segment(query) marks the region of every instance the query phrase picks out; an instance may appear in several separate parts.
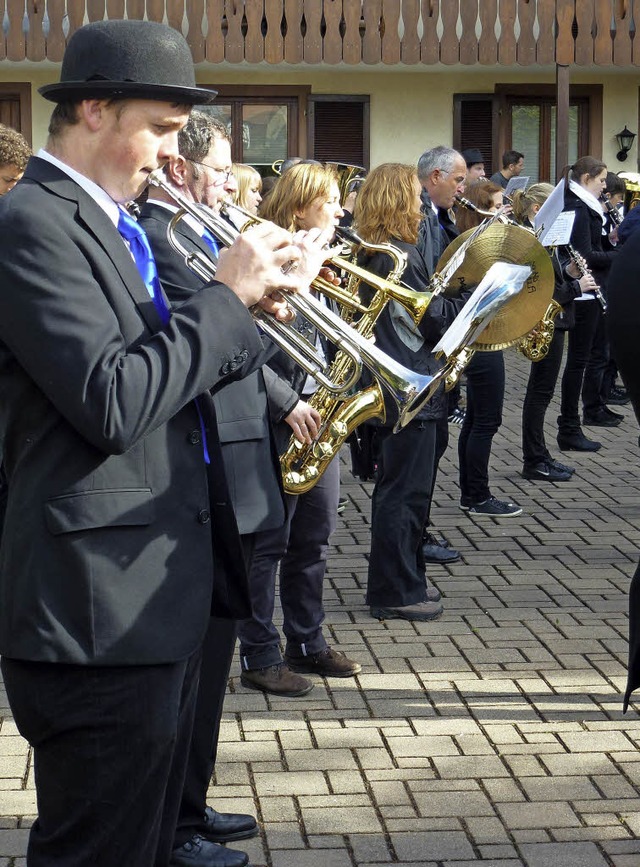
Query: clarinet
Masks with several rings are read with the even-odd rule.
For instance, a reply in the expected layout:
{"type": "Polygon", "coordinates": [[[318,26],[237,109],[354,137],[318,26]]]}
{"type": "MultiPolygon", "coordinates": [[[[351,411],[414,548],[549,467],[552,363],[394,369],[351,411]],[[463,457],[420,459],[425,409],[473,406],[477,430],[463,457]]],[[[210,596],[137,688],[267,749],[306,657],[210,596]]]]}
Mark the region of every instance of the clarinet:
{"type": "Polygon", "coordinates": [[[610,194],[605,192],[601,195],[600,200],[604,203],[612,224],[617,227],[621,224],[623,217],[618,209],[610,203],[610,194]]]}
{"type": "MultiPolygon", "coordinates": [[[[571,259],[577,267],[581,277],[589,275],[592,276],[590,270],[584,257],[576,251],[572,245],[567,245],[566,249],[571,259]]],[[[604,314],[607,310],[607,303],[599,286],[596,285],[594,292],[596,298],[600,304],[604,314]]]]}

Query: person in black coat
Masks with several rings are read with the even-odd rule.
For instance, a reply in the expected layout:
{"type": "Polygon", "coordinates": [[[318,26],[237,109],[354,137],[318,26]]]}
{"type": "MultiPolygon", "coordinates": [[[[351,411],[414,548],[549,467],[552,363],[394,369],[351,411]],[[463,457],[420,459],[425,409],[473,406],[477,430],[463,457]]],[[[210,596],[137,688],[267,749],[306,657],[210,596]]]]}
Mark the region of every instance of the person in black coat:
{"type": "MultiPolygon", "coordinates": [[[[377,456],[377,474],[372,498],[371,539],[366,600],[372,616],[382,619],[393,618],[422,621],[436,619],[442,612],[439,590],[427,583],[422,545],[423,528],[426,522],[435,464],[437,420],[446,418],[446,397],[441,386],[415,418],[396,435],[392,432],[398,415],[396,405],[385,391],[385,418],[375,422],[374,446],[377,456]]],[[[370,243],[391,243],[407,255],[407,265],[402,274],[402,283],[417,291],[428,291],[429,268],[420,249],[416,245],[421,218],[421,187],[414,167],[401,164],[383,164],[370,172],[359,193],[354,215],[356,230],[362,239],[370,243]]],[[[388,301],[377,321],[374,331],[377,346],[401,364],[420,374],[434,376],[442,367],[431,350],[463,305],[462,299],[452,300],[440,296],[433,299],[419,325],[415,326],[405,309],[396,301],[388,301]]],[[[358,262],[371,272],[387,277],[393,266],[392,257],[382,252],[370,253],[363,247],[358,262]]]]}
{"type": "MultiPolygon", "coordinates": [[[[638,301],[638,270],[640,266],[640,232],[635,232],[629,236],[611,268],[607,316],[607,331],[623,382],[627,390],[637,420],[640,425],[640,305],[638,301]]],[[[624,711],[628,707],[632,692],[640,686],[640,562],[631,581],[629,592],[629,642],[627,683],[624,698],[624,711]]]]}
{"type": "MultiPolygon", "coordinates": [[[[504,351],[492,351],[476,351],[466,369],[467,391],[467,407],[458,442],[460,493],[460,509],[471,515],[482,515],[500,518],[514,517],[522,513],[521,507],[510,500],[501,500],[490,493],[489,466],[493,440],[501,425],[505,385],[504,351]]],[[[467,197],[476,207],[485,212],[498,210],[503,205],[503,192],[500,186],[490,181],[473,183],[465,192],[467,197]]],[[[460,209],[458,224],[463,231],[476,227],[484,220],[481,215],[470,209],[460,209]]]]}
{"type": "MultiPolygon", "coordinates": [[[[553,298],[562,308],[555,318],[553,336],[546,355],[540,360],[532,362],[522,410],[522,423],[523,477],[530,480],[554,482],[569,480],[575,470],[553,458],[547,447],[544,432],[545,415],[554,393],[564,353],[565,335],[568,330],[571,343],[571,329],[575,320],[575,299],[580,297],[584,291],[594,290],[595,282],[589,274],[581,277],[574,262],[561,262],[557,250],[551,254],[555,277],[553,298]]],[[[512,197],[513,217],[521,225],[532,229],[535,216],[553,190],[552,184],[540,183],[531,186],[526,190],[517,190],[512,197]]]]}
{"type": "MultiPolygon", "coordinates": [[[[569,349],[561,386],[561,410],[558,420],[558,444],[561,450],[598,451],[602,445],[585,437],[580,424],[579,405],[581,392],[584,406],[583,421],[584,425],[617,426],[623,417],[609,409],[601,402],[602,372],[587,367],[591,357],[594,341],[604,339],[603,309],[592,293],[585,293],[575,302],[575,323],[569,344],[569,349]]],[[[605,187],[607,172],[606,165],[592,156],[581,157],[568,171],[565,183],[565,211],[575,212],[575,219],[571,235],[571,245],[583,258],[602,292],[606,294],[608,272],[617,251],[603,249],[603,231],[605,219],[599,198],[605,187]]]]}
{"type": "Polygon", "coordinates": [[[175,312],[169,310],[141,232],[122,207],[140,194],[150,174],[176,154],[178,131],[187,121],[191,104],[212,101],[212,92],[197,88],[186,40],[170,27],[146,21],[98,21],[74,32],[64,56],[60,83],[43,87],[42,94],[56,102],[46,148],[30,161],[23,179],[0,203],[0,435],[9,493],[0,553],[0,649],[5,687],[18,730],[33,746],[38,806],[26,856],[31,867],[70,863],[136,867],[169,863],[181,791],[168,784],[184,765],[191,732],[202,643],[214,598],[219,611],[242,614],[249,604],[242,550],[226,487],[209,391],[229,376],[229,364],[248,368],[263,350],[249,307],[258,303],[280,316],[286,311],[269,297],[283,281],[295,291],[307,283],[325,238],[296,239],[274,227],[257,229],[229,250],[214,282],[205,285],[175,312]],[[281,266],[293,258],[301,264],[295,273],[284,276],[281,266]]]}

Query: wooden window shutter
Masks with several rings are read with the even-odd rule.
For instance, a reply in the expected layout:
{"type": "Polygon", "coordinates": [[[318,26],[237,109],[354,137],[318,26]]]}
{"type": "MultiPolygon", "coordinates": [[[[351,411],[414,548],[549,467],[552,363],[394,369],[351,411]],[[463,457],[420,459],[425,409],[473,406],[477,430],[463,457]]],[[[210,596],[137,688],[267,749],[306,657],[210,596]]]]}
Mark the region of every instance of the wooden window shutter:
{"type": "Polygon", "coordinates": [[[460,151],[470,148],[479,148],[484,157],[485,174],[488,178],[495,170],[492,164],[493,144],[493,94],[456,94],[454,98],[454,147],[460,151]]]}
{"type": "Polygon", "coordinates": [[[330,161],[368,167],[369,156],[368,149],[368,102],[361,99],[311,99],[310,104],[310,151],[313,158],[322,162],[330,161]]]}

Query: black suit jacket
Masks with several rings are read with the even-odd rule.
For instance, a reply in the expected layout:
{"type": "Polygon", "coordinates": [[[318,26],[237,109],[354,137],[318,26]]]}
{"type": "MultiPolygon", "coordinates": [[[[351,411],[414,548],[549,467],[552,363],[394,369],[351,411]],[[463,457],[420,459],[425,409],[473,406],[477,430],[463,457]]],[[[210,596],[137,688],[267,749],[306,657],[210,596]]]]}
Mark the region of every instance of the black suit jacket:
{"type": "MultiPolygon", "coordinates": [[[[227,479],[240,533],[246,534],[278,527],[284,522],[283,492],[278,458],[271,435],[269,408],[276,418],[288,414],[298,400],[298,395],[269,369],[258,369],[239,379],[226,383],[213,394],[227,479]],[[268,406],[265,374],[268,378],[269,402],[268,406]]],[[[171,304],[177,307],[202,286],[202,282],[167,241],[167,227],[173,215],[170,210],[150,201],[143,206],[139,220],[150,241],[162,283],[171,304]]],[[[189,251],[198,251],[209,258],[216,258],[197,232],[182,219],[176,231],[179,240],[189,251]]]]}
{"type": "MultiPolygon", "coordinates": [[[[209,284],[192,293],[164,328],[127,248],[107,215],[75,182],[49,163],[32,157],[22,183],[0,201],[0,435],[9,493],[0,557],[0,654],[20,659],[102,665],[161,663],[186,657],[198,647],[209,620],[215,559],[225,561],[225,572],[239,580],[216,588],[218,608],[247,610],[241,547],[218,459],[205,468],[195,398],[199,396],[204,423],[215,431],[213,407],[206,392],[226,379],[231,363],[239,368],[263,350],[253,320],[235,294],[222,284],[209,284]]],[[[209,449],[218,448],[212,435],[209,449]]]]}

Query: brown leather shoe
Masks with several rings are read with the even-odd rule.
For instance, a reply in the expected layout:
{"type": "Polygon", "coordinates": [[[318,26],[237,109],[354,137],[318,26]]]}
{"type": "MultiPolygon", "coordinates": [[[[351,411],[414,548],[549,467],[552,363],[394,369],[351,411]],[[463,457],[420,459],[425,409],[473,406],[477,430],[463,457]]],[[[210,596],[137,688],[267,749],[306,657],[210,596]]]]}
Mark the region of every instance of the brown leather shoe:
{"type": "Polygon", "coordinates": [[[321,676],[336,677],[345,677],[354,676],[362,671],[361,665],[350,659],[343,653],[336,651],[329,646],[317,653],[302,657],[293,657],[285,655],[285,660],[291,671],[316,674],[321,676]]]}
{"type": "Polygon", "coordinates": [[[305,695],[311,691],[314,686],[312,682],[296,674],[284,663],[260,669],[241,671],[241,684],[248,688],[283,697],[296,697],[305,695]]]}

